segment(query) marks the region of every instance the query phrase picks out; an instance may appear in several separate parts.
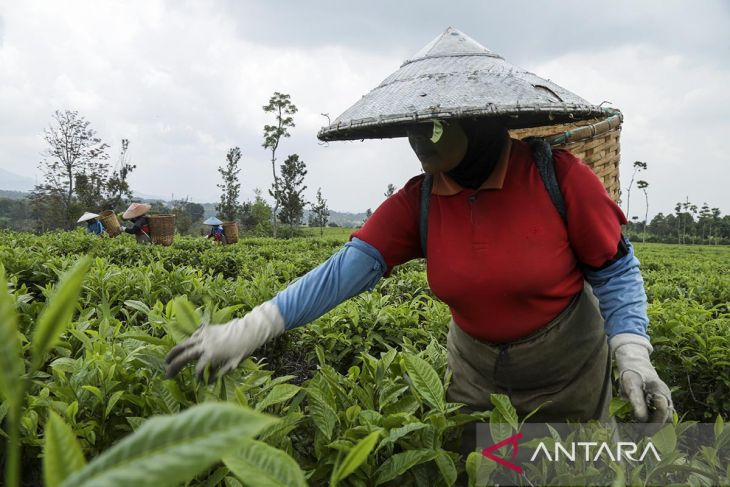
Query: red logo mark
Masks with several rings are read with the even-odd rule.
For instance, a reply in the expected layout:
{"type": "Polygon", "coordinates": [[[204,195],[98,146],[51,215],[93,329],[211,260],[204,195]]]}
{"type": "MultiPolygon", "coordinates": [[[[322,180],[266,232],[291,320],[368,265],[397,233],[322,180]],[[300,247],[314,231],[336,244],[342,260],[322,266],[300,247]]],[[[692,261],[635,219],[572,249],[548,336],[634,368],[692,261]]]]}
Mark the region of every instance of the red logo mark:
{"type": "Polygon", "coordinates": [[[518,452],[518,442],[522,437],[522,431],[516,434],[482,450],[482,455],[496,462],[501,465],[506,467],[522,475],[523,471],[521,467],[493,454],[493,452],[509,444],[513,445],[512,454],[512,459],[514,459],[518,452]]]}

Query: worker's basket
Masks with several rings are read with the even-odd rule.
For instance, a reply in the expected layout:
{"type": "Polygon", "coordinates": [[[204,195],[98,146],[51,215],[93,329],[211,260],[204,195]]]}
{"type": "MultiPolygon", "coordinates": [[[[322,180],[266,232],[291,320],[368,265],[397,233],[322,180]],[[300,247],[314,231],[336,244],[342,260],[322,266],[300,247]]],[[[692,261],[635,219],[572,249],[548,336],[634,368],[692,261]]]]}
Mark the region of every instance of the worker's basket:
{"type": "Polygon", "coordinates": [[[110,237],[114,237],[121,234],[122,232],[121,226],[114,211],[112,210],[105,210],[100,214],[98,219],[103,225],[106,231],[110,237]]]}
{"type": "Polygon", "coordinates": [[[620,150],[619,142],[622,119],[621,113],[617,111],[605,118],[599,118],[566,124],[512,130],[511,134],[513,138],[521,139],[532,136],[543,137],[554,147],[568,150],[577,157],[581,158],[601,180],[608,193],[614,201],[618,201],[620,194],[619,172],[620,150]]]}
{"type": "Polygon", "coordinates": [[[238,242],[239,238],[239,232],[237,222],[228,221],[221,224],[223,228],[226,244],[232,244],[238,242]]]}
{"type": "Polygon", "coordinates": [[[149,221],[150,237],[153,244],[168,246],[172,244],[174,235],[175,227],[176,215],[172,214],[149,215],[149,221]]]}

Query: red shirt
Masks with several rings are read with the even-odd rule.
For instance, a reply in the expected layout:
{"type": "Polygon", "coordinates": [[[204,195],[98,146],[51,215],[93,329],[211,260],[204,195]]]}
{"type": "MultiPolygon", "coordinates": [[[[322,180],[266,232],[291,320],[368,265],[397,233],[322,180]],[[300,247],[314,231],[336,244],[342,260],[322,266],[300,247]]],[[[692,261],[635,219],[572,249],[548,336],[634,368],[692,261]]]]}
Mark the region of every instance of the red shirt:
{"type": "MultiPolygon", "coordinates": [[[[427,251],[427,278],[433,293],[449,305],[454,321],[471,336],[492,342],[507,342],[524,337],[549,322],[565,308],[573,296],[582,290],[583,278],[578,262],[598,268],[616,254],[622,225],[626,220],[621,210],[609,196],[600,181],[587,165],[567,151],[554,149],[555,170],[567,209],[567,228],[550,199],[527,144],[517,140],[511,140],[491,176],[479,189],[462,188],[444,174],[436,176],[430,200],[427,251]]],[[[394,195],[386,199],[354,236],[370,244],[380,251],[388,268],[422,256],[419,232],[420,188],[423,175],[413,178],[394,195]]]]}

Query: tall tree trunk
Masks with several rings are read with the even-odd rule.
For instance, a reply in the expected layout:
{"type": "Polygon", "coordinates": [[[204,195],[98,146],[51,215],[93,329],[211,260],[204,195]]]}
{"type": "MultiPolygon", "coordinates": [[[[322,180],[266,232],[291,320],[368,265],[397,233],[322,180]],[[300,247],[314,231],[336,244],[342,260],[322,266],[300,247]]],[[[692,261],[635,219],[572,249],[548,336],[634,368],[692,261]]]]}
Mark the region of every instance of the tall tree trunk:
{"type": "Polygon", "coordinates": [[[643,236],[642,243],[645,243],[646,238],[646,234],[648,215],[649,203],[648,198],[648,194],[645,190],[644,192],[646,205],[645,206],[645,216],[643,232],[643,236]]]}

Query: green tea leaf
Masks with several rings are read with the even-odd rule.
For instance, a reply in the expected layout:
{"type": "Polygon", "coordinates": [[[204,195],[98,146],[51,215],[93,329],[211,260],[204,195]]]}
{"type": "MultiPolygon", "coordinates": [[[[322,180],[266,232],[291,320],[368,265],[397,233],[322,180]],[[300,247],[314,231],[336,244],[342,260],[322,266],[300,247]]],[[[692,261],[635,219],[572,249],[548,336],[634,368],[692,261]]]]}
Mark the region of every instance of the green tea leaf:
{"type": "Polygon", "coordinates": [[[443,450],[439,450],[438,454],[435,459],[438,468],[447,485],[454,485],[456,481],[457,477],[457,470],[452,458],[443,450]]]}
{"type": "Polygon", "coordinates": [[[508,396],[503,394],[491,394],[490,399],[496,410],[500,413],[502,417],[515,431],[518,430],[518,418],[517,413],[508,396]]]}
{"type": "Polygon", "coordinates": [[[480,452],[471,452],[468,456],[466,462],[466,470],[469,481],[469,486],[480,487],[486,487],[489,483],[489,478],[498,465],[497,463],[485,457],[480,452]]]}
{"type": "Polygon", "coordinates": [[[138,430],[98,456],[83,469],[65,480],[62,487],[109,487],[121,485],[148,486],[172,486],[187,481],[220,459],[227,453],[275,421],[277,419],[228,403],[205,403],[194,406],[178,415],[154,417],[145,422],[138,430]]]}
{"type": "Polygon", "coordinates": [[[149,315],[151,310],[144,302],[136,300],[128,300],[124,301],[124,305],[128,307],[143,313],[145,315],[149,315]]]}
{"type": "Polygon", "coordinates": [[[416,431],[427,427],[427,425],[423,423],[419,422],[412,422],[414,423],[409,423],[403,426],[394,428],[390,430],[385,438],[379,443],[378,449],[379,449],[389,444],[394,443],[399,439],[405,436],[414,431],[416,431]]]}
{"type": "Polygon", "coordinates": [[[48,299],[44,310],[38,320],[31,342],[34,367],[39,368],[45,355],[53,346],[70,322],[73,315],[82,286],[85,275],[91,264],[91,259],[86,256],[79,259],[77,263],[61,277],[52,294],[48,299]]]}
{"type": "Polygon", "coordinates": [[[430,138],[431,142],[435,144],[439,141],[443,133],[443,126],[442,122],[438,120],[434,120],[433,123],[433,128],[432,135],[430,138]]]}
{"type": "Polygon", "coordinates": [[[201,318],[191,303],[186,298],[181,296],[175,299],[173,306],[176,319],[176,324],[178,329],[187,335],[191,335],[194,333],[201,323],[201,318]]]}
{"type": "Polygon", "coordinates": [[[116,404],[125,392],[123,391],[115,391],[110,397],[106,405],[104,417],[108,417],[111,412],[116,404]]]}
{"type": "Polygon", "coordinates": [[[297,462],[285,452],[263,442],[249,439],[242,442],[243,448],[239,449],[236,454],[224,457],[223,462],[232,472],[248,486],[253,487],[303,487],[307,485],[303,472],[297,462]]]}
{"type": "Polygon", "coordinates": [[[79,443],[72,429],[54,412],[50,409],[48,421],[45,426],[45,441],[43,449],[43,466],[44,482],[46,487],[59,487],[67,477],[84,467],[86,463],[79,443]]]}
{"type": "Polygon", "coordinates": [[[300,391],[301,387],[291,384],[278,384],[272,388],[264,399],[260,402],[256,404],[255,409],[258,411],[262,411],[266,408],[286,401],[292,398],[300,391]]]}
{"type": "Polygon", "coordinates": [[[715,437],[716,440],[719,440],[722,433],[723,433],[724,427],[724,422],[722,416],[718,414],[716,418],[716,420],[713,426],[713,430],[715,437]]]}
{"type": "Polygon", "coordinates": [[[308,403],[310,416],[315,425],[325,436],[328,440],[332,440],[332,434],[338,420],[337,414],[331,405],[330,406],[319,389],[310,386],[306,391],[310,399],[308,403]]]}
{"type": "Polygon", "coordinates": [[[339,481],[343,480],[359,468],[362,463],[366,461],[378,440],[380,433],[379,431],[374,431],[354,445],[347,454],[343,461],[336,466],[332,473],[330,480],[330,485],[336,486],[339,481]]]}
{"type": "Polygon", "coordinates": [[[435,371],[428,362],[414,355],[408,354],[403,354],[404,366],[418,394],[433,407],[443,412],[446,406],[445,404],[443,384],[435,371]]]}
{"type": "Polygon", "coordinates": [[[22,399],[21,383],[25,370],[25,364],[22,357],[22,349],[18,340],[17,323],[17,314],[13,297],[9,294],[6,280],[4,267],[0,264],[0,398],[4,397],[9,404],[18,404],[22,399]]]}
{"type": "Polygon", "coordinates": [[[396,454],[390,457],[380,466],[376,472],[376,486],[394,479],[401,475],[413,467],[417,465],[434,459],[437,453],[433,450],[429,449],[419,449],[415,450],[410,450],[396,454]]]}
{"type": "Polygon", "coordinates": [[[675,451],[677,443],[677,438],[676,433],[672,424],[667,424],[651,437],[652,442],[662,455],[668,455],[675,451]]]}
{"type": "Polygon", "coordinates": [[[97,397],[99,401],[103,401],[103,395],[100,389],[94,386],[88,385],[83,385],[81,388],[86,391],[91,393],[96,397],[97,397]]]}

